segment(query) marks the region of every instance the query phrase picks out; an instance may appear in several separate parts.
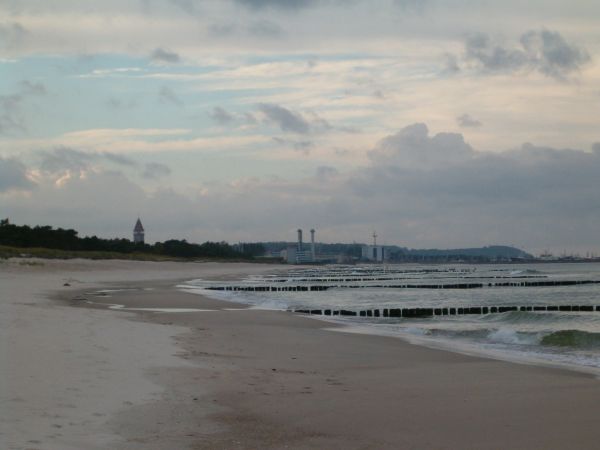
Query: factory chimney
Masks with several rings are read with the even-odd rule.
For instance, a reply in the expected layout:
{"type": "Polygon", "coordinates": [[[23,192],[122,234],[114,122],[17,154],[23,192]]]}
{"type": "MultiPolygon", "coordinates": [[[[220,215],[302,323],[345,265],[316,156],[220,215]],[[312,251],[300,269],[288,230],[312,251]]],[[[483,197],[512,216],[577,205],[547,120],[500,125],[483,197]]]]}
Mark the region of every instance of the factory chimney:
{"type": "Polygon", "coordinates": [[[303,245],[302,242],[302,230],[300,229],[297,230],[298,235],[297,250],[299,252],[303,251],[302,250],[303,245]]]}
{"type": "Polygon", "coordinates": [[[313,229],[310,230],[311,236],[311,251],[312,261],[314,262],[316,261],[315,242],[315,230],[313,229]]]}

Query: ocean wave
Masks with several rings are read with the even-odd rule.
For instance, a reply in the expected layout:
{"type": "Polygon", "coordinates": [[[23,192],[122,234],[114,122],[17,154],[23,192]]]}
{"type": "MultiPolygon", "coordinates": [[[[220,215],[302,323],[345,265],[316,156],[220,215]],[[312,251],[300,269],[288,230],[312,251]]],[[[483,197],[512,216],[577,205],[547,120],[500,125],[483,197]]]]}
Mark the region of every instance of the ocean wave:
{"type": "Polygon", "coordinates": [[[542,324],[557,324],[568,323],[573,321],[577,321],[583,323],[600,323],[600,315],[587,313],[570,312],[566,313],[562,312],[538,311],[533,312],[529,311],[511,311],[506,313],[491,314],[481,317],[482,321],[488,323],[502,323],[525,324],[529,323],[542,324]]]}
{"type": "Polygon", "coordinates": [[[535,345],[539,343],[540,339],[536,333],[532,333],[520,332],[516,330],[508,328],[501,328],[490,332],[487,336],[487,340],[493,343],[497,343],[517,345],[535,345]]]}
{"type": "Polygon", "coordinates": [[[561,347],[569,347],[581,349],[600,349],[600,333],[577,330],[561,330],[553,332],[542,337],[540,344],[544,346],[561,347]]]}

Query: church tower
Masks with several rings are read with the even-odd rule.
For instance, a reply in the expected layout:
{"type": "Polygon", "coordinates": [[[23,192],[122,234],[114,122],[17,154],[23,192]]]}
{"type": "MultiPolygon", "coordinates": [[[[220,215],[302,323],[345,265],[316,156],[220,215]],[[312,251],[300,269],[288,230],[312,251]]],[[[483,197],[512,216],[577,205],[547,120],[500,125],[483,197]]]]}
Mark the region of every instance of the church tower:
{"type": "Polygon", "coordinates": [[[136,243],[144,243],[144,229],[140,220],[139,217],[138,218],[133,231],[133,242],[136,243]]]}

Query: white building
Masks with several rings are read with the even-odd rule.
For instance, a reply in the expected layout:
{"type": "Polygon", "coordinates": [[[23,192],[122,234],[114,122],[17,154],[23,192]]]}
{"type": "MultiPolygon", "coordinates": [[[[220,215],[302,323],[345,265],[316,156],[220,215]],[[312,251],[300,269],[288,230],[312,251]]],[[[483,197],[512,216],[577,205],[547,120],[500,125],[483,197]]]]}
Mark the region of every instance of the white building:
{"type": "Polygon", "coordinates": [[[363,245],[362,248],[362,259],[364,260],[378,262],[382,262],[388,259],[388,254],[387,250],[385,246],[375,245],[363,245]]]}

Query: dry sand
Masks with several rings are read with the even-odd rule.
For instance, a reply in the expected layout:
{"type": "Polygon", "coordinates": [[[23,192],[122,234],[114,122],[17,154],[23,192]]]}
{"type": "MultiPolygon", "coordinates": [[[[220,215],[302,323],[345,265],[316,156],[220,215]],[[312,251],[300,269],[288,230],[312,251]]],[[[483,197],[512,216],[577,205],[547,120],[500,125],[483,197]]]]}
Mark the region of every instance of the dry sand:
{"type": "Polygon", "coordinates": [[[600,403],[600,382],[592,376],[569,371],[509,363],[418,347],[394,338],[328,332],[329,324],[283,312],[225,309],[237,306],[174,290],[172,280],[273,270],[269,266],[82,262],[77,272],[66,263],[41,267],[0,266],[0,307],[2,382],[0,389],[0,442],[2,448],[73,449],[101,448],[142,449],[320,448],[325,449],[532,449],[599,448],[600,429],[595,423],[600,403]],[[62,288],[62,299],[82,298],[74,289],[97,287],[101,279],[133,290],[110,293],[111,297],[84,297],[98,302],[136,308],[159,307],[200,308],[212,311],[177,314],[110,310],[75,299],[71,304],[47,301],[40,293],[61,283],[65,278],[78,279],[79,284],[62,288]]]}
{"type": "Polygon", "coordinates": [[[177,356],[179,351],[172,337],[188,330],[177,326],[166,327],[132,320],[136,316],[131,313],[70,307],[50,299],[48,293],[58,291],[71,298],[74,291],[100,289],[116,283],[153,283],[159,280],[189,279],[201,276],[238,276],[242,274],[270,270],[267,266],[253,264],[171,263],[72,260],[66,261],[32,260],[0,260],[0,449],[110,449],[123,440],[107,426],[107,422],[117,411],[163,398],[164,389],[149,376],[159,367],[192,367],[191,363],[177,356]]]}

